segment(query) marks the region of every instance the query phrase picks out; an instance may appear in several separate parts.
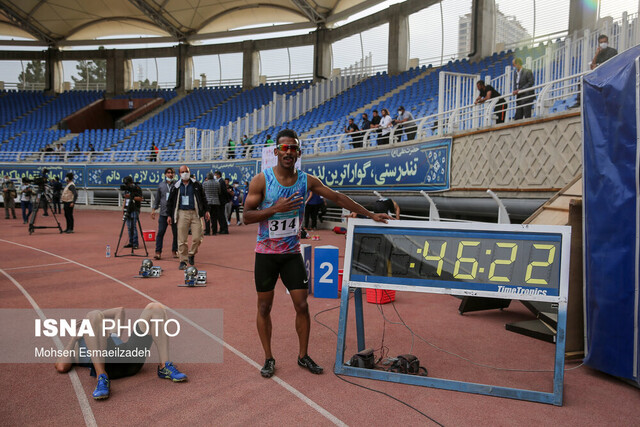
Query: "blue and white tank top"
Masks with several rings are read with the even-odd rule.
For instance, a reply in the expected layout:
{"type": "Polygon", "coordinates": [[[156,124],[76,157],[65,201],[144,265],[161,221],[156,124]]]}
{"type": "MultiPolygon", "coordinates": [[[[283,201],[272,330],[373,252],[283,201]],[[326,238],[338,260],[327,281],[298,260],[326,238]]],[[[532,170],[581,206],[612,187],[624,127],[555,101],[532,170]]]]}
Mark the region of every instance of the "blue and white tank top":
{"type": "MultiPolygon", "coordinates": [[[[301,226],[304,215],[304,203],[302,203],[299,209],[287,212],[280,212],[259,223],[259,229],[257,238],[256,253],[273,254],[300,253],[300,240],[301,226]]],[[[298,179],[294,185],[287,187],[281,185],[276,178],[272,168],[264,170],[265,182],[265,197],[258,209],[265,209],[271,207],[281,198],[287,198],[297,192],[303,201],[306,199],[307,187],[307,174],[301,170],[297,170],[298,179]]]]}

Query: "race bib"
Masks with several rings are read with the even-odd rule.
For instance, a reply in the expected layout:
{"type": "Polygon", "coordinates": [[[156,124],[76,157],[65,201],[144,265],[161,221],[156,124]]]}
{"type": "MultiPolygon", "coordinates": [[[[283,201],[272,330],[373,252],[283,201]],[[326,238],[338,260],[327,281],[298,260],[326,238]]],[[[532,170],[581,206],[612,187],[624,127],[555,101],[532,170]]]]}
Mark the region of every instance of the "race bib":
{"type": "Polygon", "coordinates": [[[269,238],[280,238],[292,236],[297,236],[299,229],[299,218],[297,215],[293,217],[273,219],[269,219],[268,223],[269,227],[269,238]]]}

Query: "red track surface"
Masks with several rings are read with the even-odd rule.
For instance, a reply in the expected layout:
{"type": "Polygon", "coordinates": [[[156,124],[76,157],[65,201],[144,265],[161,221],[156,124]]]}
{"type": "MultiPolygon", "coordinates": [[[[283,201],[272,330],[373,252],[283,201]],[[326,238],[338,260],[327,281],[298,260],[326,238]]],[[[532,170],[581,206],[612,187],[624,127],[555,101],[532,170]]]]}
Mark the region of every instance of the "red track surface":
{"type": "MultiPolygon", "coordinates": [[[[179,364],[180,369],[189,375],[189,382],[177,384],[156,378],[155,363],[148,363],[137,376],[112,381],[111,396],[107,401],[94,402],[90,395],[96,383],[85,368],[76,369],[85,395],[89,400],[89,413],[99,425],[214,425],[324,425],[341,422],[350,425],[423,425],[432,423],[410,408],[385,396],[343,382],[332,373],[336,348],[336,334],[312,321],[310,354],[326,371],[317,377],[296,366],[297,338],[294,328],[294,310],[282,284],[278,284],[273,310],[273,350],[277,362],[276,379],[263,379],[257,370],[264,358],[255,327],[256,299],[253,281],[254,244],[257,226],[230,227],[231,235],[206,237],[196,258],[196,266],[208,272],[208,287],[196,289],[175,287],[184,279],[175,259],[167,258],[154,262],[164,269],[161,279],[135,279],[142,258],[105,258],[105,245],[110,244],[114,253],[122,219],[118,212],[76,210],[76,234],[63,236],[51,229],[37,230],[31,237],[20,220],[0,220],[0,268],[23,287],[41,308],[105,308],[119,306],[141,309],[153,298],[172,308],[215,308],[224,310],[224,341],[254,363],[225,348],[223,364],[179,364]],[[73,262],[29,269],[20,267],[66,262],[65,258],[73,262]],[[115,280],[126,283],[140,294],[115,280]]],[[[347,377],[350,381],[388,393],[423,412],[444,425],[637,425],[640,414],[640,390],[582,365],[565,373],[564,407],[347,377]]],[[[553,345],[505,331],[503,324],[531,317],[518,302],[506,310],[457,314],[458,300],[450,296],[398,293],[395,306],[404,320],[417,333],[437,347],[484,365],[531,370],[553,370],[553,345]]],[[[69,374],[58,374],[50,364],[1,365],[0,416],[3,425],[78,425],[86,422],[69,374]]],[[[479,367],[416,339],[412,349],[411,336],[406,327],[386,323],[383,341],[391,356],[413,352],[429,370],[429,376],[551,392],[552,386],[551,372],[512,372],[479,367]]],[[[384,321],[376,305],[364,304],[367,346],[381,348],[384,321]]],[[[0,277],[0,308],[32,309],[30,302],[3,273],[0,277]]],[[[334,244],[344,251],[344,237],[320,230],[321,241],[306,241],[314,245],[334,244]]],[[[308,298],[312,315],[338,305],[338,300],[308,298]]],[[[338,309],[318,314],[317,319],[337,331],[338,309]]],[[[353,313],[351,309],[347,355],[355,352],[353,313]]],[[[390,304],[381,307],[389,322],[400,321],[390,304]]],[[[143,214],[143,229],[156,228],[148,214],[143,214]]],[[[52,218],[40,217],[37,224],[46,225],[52,218]]],[[[568,363],[567,368],[577,367],[577,363],[568,363]]],[[[150,256],[154,245],[148,241],[150,256]]]]}

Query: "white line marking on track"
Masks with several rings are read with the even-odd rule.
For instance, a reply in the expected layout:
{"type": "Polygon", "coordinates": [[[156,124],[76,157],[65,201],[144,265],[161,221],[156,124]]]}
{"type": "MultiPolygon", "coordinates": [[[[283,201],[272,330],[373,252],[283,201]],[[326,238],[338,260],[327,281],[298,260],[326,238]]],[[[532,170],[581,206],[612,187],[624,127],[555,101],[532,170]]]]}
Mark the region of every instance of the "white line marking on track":
{"type": "MultiPolygon", "coordinates": [[[[93,413],[76,371],[73,369],[67,373],[70,379],[82,412],[87,427],[98,427],[93,413]]],[[[40,318],[43,322],[47,318],[38,305],[28,292],[10,275],[0,268],[0,273],[7,277],[22,293],[32,306],[40,318]]],[[[58,336],[54,336],[53,340],[58,350],[62,350],[64,346],[58,336]]]]}
{"type": "MultiPolygon", "coordinates": [[[[36,251],[61,259],[87,269],[105,277],[127,288],[151,301],[163,304],[167,309],[187,322],[202,332],[257,369],[261,369],[260,365],[246,355],[223,340],[186,317],[172,309],[168,306],[141,291],[118,279],[103,272],[65,257],[38,248],[2,239],[0,241],[36,251]]],[[[343,426],[347,426],[341,420],[323,408],[294,387],[278,377],[274,375],[271,379],[288,391],[336,425],[343,426]]]]}
{"type": "Polygon", "coordinates": [[[69,264],[70,262],[68,261],[64,261],[66,262],[54,263],[37,265],[29,266],[25,266],[8,268],[4,268],[5,271],[9,271],[23,269],[41,268],[44,267],[60,265],[69,264]]]}

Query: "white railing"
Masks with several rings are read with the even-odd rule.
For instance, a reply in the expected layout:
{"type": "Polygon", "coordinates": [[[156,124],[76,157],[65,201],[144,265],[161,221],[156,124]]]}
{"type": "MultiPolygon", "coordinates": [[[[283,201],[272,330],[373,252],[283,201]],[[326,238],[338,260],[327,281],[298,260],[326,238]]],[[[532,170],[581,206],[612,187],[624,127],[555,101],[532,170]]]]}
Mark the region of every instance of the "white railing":
{"type": "MultiPolygon", "coordinates": [[[[554,106],[558,101],[565,103],[564,107],[574,107],[566,102],[578,102],[577,96],[580,92],[581,77],[587,73],[581,73],[530,88],[536,94],[528,103],[518,106],[515,102],[515,96],[507,94],[499,98],[494,98],[482,104],[468,104],[436,114],[416,119],[391,128],[388,140],[390,146],[406,142],[412,127],[416,128],[416,139],[421,140],[489,127],[495,124],[495,107],[502,98],[505,104],[506,123],[512,121],[516,108],[528,105],[532,107],[533,117],[540,118],[554,113],[554,106]]],[[[231,150],[226,144],[215,144],[213,140],[213,131],[198,131],[194,129],[189,132],[190,138],[198,139],[196,143],[185,141],[186,146],[191,148],[178,150],[160,150],[157,156],[149,150],[130,151],[82,152],[12,152],[0,151],[0,162],[53,162],[76,163],[107,163],[194,162],[229,161],[237,160],[258,159],[261,155],[263,144],[256,144],[249,146],[237,146],[231,150]]],[[[338,134],[314,138],[307,138],[302,141],[303,155],[313,155],[331,152],[338,152],[352,149],[352,137],[361,138],[363,150],[378,145],[378,133],[374,128],[355,134],[338,134]]]]}

